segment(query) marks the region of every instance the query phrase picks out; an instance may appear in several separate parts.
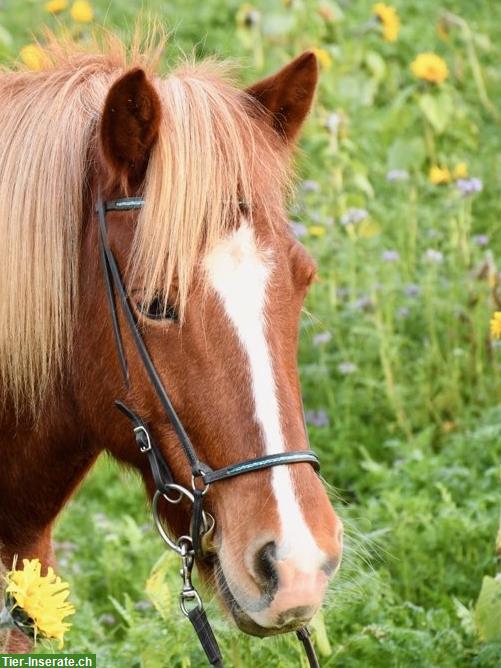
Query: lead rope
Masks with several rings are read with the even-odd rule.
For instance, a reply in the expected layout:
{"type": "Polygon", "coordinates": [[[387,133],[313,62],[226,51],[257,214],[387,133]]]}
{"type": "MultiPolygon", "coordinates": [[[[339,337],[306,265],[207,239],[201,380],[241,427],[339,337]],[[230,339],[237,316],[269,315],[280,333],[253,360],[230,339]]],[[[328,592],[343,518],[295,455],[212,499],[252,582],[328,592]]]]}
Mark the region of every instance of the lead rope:
{"type": "Polygon", "coordinates": [[[201,645],[210,664],[219,668],[224,668],[223,658],[216,638],[208,619],[201,600],[199,594],[193,586],[191,579],[191,575],[194,563],[194,551],[189,537],[185,537],[185,540],[180,539],[182,566],[180,573],[183,580],[183,588],[180,597],[180,606],[183,613],[190,621],[197,635],[201,645]],[[195,601],[196,606],[189,610],[187,606],[191,601],[195,601]]]}
{"type": "Polygon", "coordinates": [[[296,635],[303,645],[309,664],[310,668],[320,668],[320,665],[316,655],[314,647],[311,638],[311,632],[307,626],[306,626],[299,629],[296,633],[296,635]]]}

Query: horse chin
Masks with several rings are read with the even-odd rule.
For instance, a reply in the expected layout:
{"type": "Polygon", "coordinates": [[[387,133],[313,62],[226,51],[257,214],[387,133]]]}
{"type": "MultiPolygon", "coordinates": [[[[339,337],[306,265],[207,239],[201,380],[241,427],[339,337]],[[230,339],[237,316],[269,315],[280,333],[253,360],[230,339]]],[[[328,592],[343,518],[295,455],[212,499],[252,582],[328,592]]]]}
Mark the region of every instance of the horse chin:
{"type": "Polygon", "coordinates": [[[224,609],[230,618],[241,631],[249,635],[260,637],[265,637],[283,634],[297,630],[306,624],[311,620],[299,620],[277,627],[263,627],[253,620],[234,597],[229,587],[220,562],[216,556],[213,560],[213,573],[217,591],[224,609]]]}

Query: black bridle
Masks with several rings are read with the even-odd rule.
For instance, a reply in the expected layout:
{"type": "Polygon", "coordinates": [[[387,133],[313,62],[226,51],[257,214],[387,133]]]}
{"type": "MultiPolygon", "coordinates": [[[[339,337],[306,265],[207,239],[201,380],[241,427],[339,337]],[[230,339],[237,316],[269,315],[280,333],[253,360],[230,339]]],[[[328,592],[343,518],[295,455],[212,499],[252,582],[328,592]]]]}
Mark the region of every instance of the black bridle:
{"type": "MultiPolygon", "coordinates": [[[[131,421],[139,450],[147,457],[156,489],[152,503],[153,515],[157,528],[167,545],[179,555],[182,561],[181,575],[183,579],[183,587],[180,596],[181,611],[189,618],[195,629],[208,659],[212,665],[223,668],[223,660],[215,637],[209,624],[200,597],[190,580],[195,557],[207,555],[207,545],[214,529],[215,521],[211,515],[203,510],[203,499],[211,484],[241,475],[276,466],[307,462],[319,471],[319,459],[312,450],[293,451],[255,458],[214,470],[200,460],[157,372],[139,328],[136,315],[131,303],[116,260],[109,243],[106,220],[106,214],[110,211],[127,211],[139,209],[145,204],[142,198],[134,197],[105,201],[99,198],[97,204],[99,231],[99,244],[103,273],[116,347],[126,386],[130,386],[127,360],[123,343],[116,301],[116,294],[129,331],[148,377],[163,408],[176,434],[191,471],[192,490],[188,489],[176,483],[169,466],[154,439],[146,422],[136,413],[121,401],[114,401],[117,408],[131,421]],[[193,505],[189,535],[183,535],[175,540],[168,534],[162,523],[159,511],[159,504],[162,499],[172,504],[178,504],[185,496],[193,505]]],[[[311,641],[309,630],[305,627],[296,632],[304,646],[311,668],[319,667],[311,641]]]]}

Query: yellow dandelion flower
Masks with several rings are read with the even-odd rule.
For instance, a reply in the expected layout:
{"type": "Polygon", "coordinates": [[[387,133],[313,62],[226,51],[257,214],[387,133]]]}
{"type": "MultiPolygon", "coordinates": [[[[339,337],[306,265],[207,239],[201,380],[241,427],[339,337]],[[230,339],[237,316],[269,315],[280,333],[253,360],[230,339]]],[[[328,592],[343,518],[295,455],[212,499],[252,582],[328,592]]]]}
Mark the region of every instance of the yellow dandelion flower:
{"type": "Polygon", "coordinates": [[[386,41],[391,42],[397,41],[398,36],[400,29],[400,19],[395,8],[384,3],[375,3],[373,7],[372,11],[382,25],[383,37],[386,41]]]}
{"type": "Polygon", "coordinates": [[[326,233],[326,229],[323,227],[319,225],[310,225],[308,229],[310,236],[319,237],[323,237],[326,233]]]}
{"type": "Polygon", "coordinates": [[[45,4],[45,9],[48,13],[57,14],[67,9],[68,5],[68,0],[51,0],[45,4]]]}
{"type": "Polygon", "coordinates": [[[69,594],[69,585],[56,576],[52,568],[49,568],[46,576],[41,576],[41,565],[38,559],[29,560],[23,559],[23,570],[13,570],[6,574],[6,593],[14,603],[12,614],[16,615],[16,610],[21,610],[32,621],[34,634],[59,641],[59,647],[63,646],[64,635],[71,625],[63,621],[66,616],[74,614],[75,610],[74,606],[66,600],[69,594]]]}
{"type": "Polygon", "coordinates": [[[494,338],[501,339],[501,311],[494,312],[494,314],[490,322],[490,329],[491,337],[494,338]]]}
{"type": "Polygon", "coordinates": [[[446,62],[439,56],[433,53],[420,53],[411,64],[411,72],[418,78],[433,83],[440,84],[448,77],[448,68],[446,62]]]}
{"type": "Polygon", "coordinates": [[[453,172],[453,176],[455,180],[459,179],[463,179],[468,177],[468,167],[466,163],[467,162],[459,162],[454,168],[453,172]]]}
{"type": "Polygon", "coordinates": [[[318,60],[321,69],[325,70],[329,70],[332,65],[332,57],[328,51],[322,48],[313,47],[311,50],[316,56],[318,60]]]}
{"type": "Polygon", "coordinates": [[[446,167],[441,167],[437,165],[433,165],[430,169],[429,174],[429,179],[432,184],[437,185],[441,185],[445,184],[450,183],[451,177],[450,170],[446,167]]]}
{"type": "Polygon", "coordinates": [[[74,2],[71,8],[71,15],[74,21],[81,23],[89,23],[93,20],[94,16],[94,12],[92,7],[90,3],[86,0],[78,0],[74,2]]]}
{"type": "Polygon", "coordinates": [[[20,53],[20,57],[22,61],[30,70],[37,71],[42,70],[46,63],[46,57],[44,51],[36,44],[29,44],[21,48],[20,53]]]}

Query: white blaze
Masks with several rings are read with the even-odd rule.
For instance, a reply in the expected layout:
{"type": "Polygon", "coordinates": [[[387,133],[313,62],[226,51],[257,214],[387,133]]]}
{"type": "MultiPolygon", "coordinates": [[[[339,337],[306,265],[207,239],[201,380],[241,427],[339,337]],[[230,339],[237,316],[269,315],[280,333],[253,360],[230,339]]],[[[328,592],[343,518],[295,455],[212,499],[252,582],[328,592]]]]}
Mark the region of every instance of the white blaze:
{"type": "MultiPolygon", "coordinates": [[[[243,222],[241,226],[226,239],[218,243],[211,253],[204,259],[209,282],[218,295],[245,351],[249,363],[256,418],[261,428],[265,445],[265,454],[271,455],[286,451],[281,425],[279,404],[271,356],[265,333],[265,313],[267,284],[272,271],[271,252],[258,249],[253,231],[247,222],[243,222]]],[[[281,527],[281,542],[277,547],[277,559],[292,559],[296,567],[303,572],[315,572],[325,559],[306,523],[294,491],[289,465],[272,467],[272,485],[277,504],[281,527]]]]}

